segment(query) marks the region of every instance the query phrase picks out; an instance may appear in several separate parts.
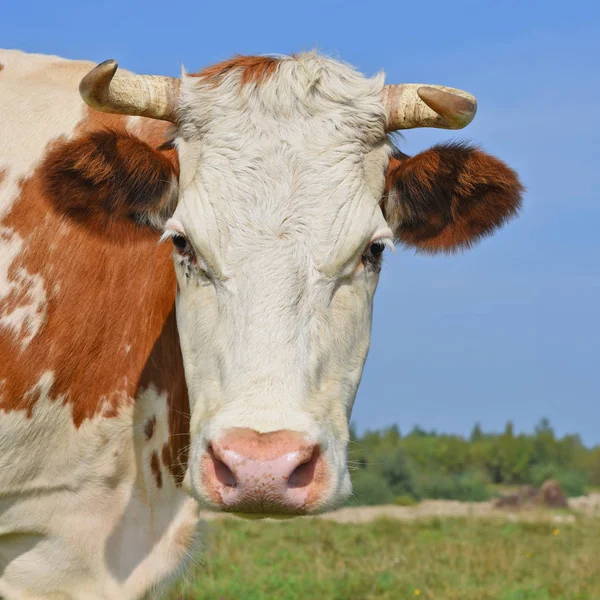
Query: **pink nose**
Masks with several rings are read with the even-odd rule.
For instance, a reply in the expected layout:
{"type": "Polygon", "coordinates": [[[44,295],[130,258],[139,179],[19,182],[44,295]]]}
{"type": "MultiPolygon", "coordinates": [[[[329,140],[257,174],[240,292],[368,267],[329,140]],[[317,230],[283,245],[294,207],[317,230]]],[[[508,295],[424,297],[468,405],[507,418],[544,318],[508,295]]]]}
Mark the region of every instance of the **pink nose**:
{"type": "Polygon", "coordinates": [[[209,498],[224,510],[239,512],[271,514],[301,514],[316,503],[322,495],[325,485],[325,469],[318,445],[310,443],[299,433],[285,430],[261,434],[253,429],[230,429],[224,436],[210,442],[202,461],[204,487],[209,498]]]}

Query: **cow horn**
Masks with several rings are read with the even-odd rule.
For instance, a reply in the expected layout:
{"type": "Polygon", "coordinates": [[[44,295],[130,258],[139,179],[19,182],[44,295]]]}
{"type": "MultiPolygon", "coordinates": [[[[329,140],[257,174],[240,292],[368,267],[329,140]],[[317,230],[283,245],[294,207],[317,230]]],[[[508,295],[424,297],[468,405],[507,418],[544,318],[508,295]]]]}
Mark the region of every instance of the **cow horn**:
{"type": "Polygon", "coordinates": [[[464,91],[443,86],[430,86],[419,84],[400,84],[398,85],[385,85],[381,98],[386,109],[388,118],[387,131],[391,131],[421,127],[429,127],[447,129],[461,129],[470,123],[474,117],[477,109],[476,98],[464,91]]]}
{"type": "Polygon", "coordinates": [[[80,82],[79,89],[82,98],[90,107],[103,112],[135,116],[141,116],[173,122],[176,122],[176,111],[179,95],[180,80],[174,78],[160,76],[138,75],[121,72],[117,75],[118,63],[114,60],[108,60],[101,63],[91,70],[80,82]]]}

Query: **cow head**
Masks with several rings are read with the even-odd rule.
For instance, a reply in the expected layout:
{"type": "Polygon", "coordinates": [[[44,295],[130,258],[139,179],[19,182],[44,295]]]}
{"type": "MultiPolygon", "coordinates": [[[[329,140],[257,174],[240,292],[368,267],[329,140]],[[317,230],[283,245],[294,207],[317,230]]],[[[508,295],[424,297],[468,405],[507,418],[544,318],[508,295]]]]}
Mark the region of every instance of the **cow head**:
{"type": "MultiPolygon", "coordinates": [[[[147,157],[137,166],[154,185],[147,197],[126,203],[126,209],[161,231],[172,246],[178,284],[176,313],[191,408],[191,452],[185,485],[205,506],[244,513],[291,514],[316,512],[334,505],[351,492],[346,460],[349,418],[369,346],[373,299],[385,249],[398,242],[429,252],[450,251],[466,247],[516,214],[522,189],[514,172],[496,159],[464,144],[438,146],[411,158],[400,153],[386,136],[389,131],[421,126],[459,128],[471,121],[477,105],[469,94],[448,88],[412,85],[384,86],[383,76],[366,79],[347,66],[312,54],[283,59],[241,57],[180,80],[120,74],[113,60],[98,66],[81,82],[81,94],[92,107],[103,111],[165,119],[175,124],[172,145],[176,148],[180,171],[177,185],[160,150],[146,147],[147,157]]],[[[122,144],[144,144],[129,137],[122,144]]]]}

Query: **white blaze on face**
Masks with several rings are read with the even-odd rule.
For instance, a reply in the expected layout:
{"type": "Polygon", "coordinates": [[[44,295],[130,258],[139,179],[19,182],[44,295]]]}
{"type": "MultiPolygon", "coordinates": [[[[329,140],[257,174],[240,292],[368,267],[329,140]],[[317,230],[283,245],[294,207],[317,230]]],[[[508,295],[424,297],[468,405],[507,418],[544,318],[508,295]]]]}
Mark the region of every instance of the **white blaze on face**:
{"type": "Polygon", "coordinates": [[[384,133],[384,110],[379,100],[384,78],[365,79],[347,66],[310,54],[280,61],[275,74],[263,81],[240,86],[240,73],[229,73],[218,85],[193,77],[184,77],[182,89],[182,122],[177,143],[181,166],[181,194],[178,207],[167,228],[184,232],[194,249],[196,264],[176,256],[178,283],[177,316],[192,410],[192,448],[190,469],[193,489],[202,496],[198,462],[208,443],[229,428],[240,427],[266,432],[284,429],[298,431],[320,446],[331,480],[323,505],[334,502],[350,490],[345,460],[349,417],[368,349],[373,296],[378,278],[377,269],[362,265],[361,258],[373,239],[391,236],[379,207],[389,153],[384,133]]]}

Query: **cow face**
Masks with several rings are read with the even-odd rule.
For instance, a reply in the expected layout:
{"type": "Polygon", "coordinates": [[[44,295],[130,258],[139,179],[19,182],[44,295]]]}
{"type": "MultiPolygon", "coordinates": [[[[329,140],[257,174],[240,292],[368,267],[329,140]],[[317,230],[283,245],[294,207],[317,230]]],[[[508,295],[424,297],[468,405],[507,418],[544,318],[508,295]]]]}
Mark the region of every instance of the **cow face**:
{"type": "Polygon", "coordinates": [[[173,240],[178,285],[177,316],[192,411],[192,465],[189,482],[196,494],[213,505],[249,509],[259,500],[285,511],[323,508],[346,496],[351,489],[346,464],[348,421],[369,345],[372,304],[384,250],[394,239],[380,208],[390,150],[384,135],[385,114],[379,96],[384,81],[363,79],[348,68],[310,56],[303,61],[283,61],[271,75],[242,83],[244,69],[233,69],[231,73],[184,78],[179,133],[176,143],[181,169],[179,203],[165,230],[173,240]],[[263,499],[253,496],[255,479],[268,485],[263,499]]]}
{"type": "MultiPolygon", "coordinates": [[[[317,512],[333,505],[351,493],[346,461],[349,418],[369,346],[373,298],[385,248],[397,241],[431,252],[464,247],[501,224],[518,209],[521,189],[514,173],[496,159],[463,145],[437,147],[411,159],[397,152],[385,136],[388,116],[382,102],[383,77],[366,79],[344,65],[311,54],[289,59],[243,58],[216,66],[196,76],[182,77],[174,143],[180,163],[179,192],[176,207],[164,225],[164,239],[171,238],[178,285],[176,313],[191,408],[191,450],[185,485],[205,506],[244,513],[289,514],[317,512]]],[[[160,200],[160,215],[171,205],[160,200]]]]}

